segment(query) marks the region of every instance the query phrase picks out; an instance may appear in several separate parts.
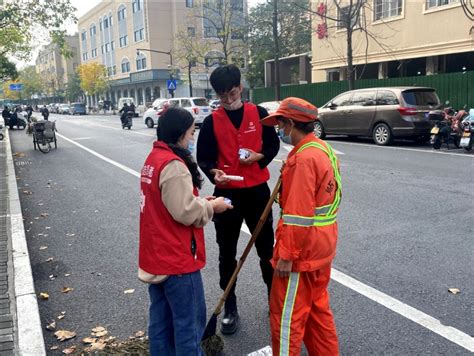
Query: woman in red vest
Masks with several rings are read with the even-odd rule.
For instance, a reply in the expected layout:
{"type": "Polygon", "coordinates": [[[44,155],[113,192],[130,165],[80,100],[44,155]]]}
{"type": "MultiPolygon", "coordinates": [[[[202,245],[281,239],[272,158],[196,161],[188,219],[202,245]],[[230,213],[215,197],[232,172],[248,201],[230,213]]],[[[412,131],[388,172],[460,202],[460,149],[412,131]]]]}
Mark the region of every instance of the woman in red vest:
{"type": "Polygon", "coordinates": [[[141,198],[139,264],[139,279],[150,284],[149,289],[151,303],[149,313],[149,335],[151,355],[201,355],[200,342],[206,323],[206,311],[203,286],[200,271],[205,266],[205,252],[203,226],[212,219],[214,213],[220,213],[232,207],[225,202],[223,197],[217,198],[199,198],[198,191],[202,184],[202,179],[191,153],[194,143],[194,121],[192,115],[184,109],[170,109],[161,117],[157,131],[158,141],[154,142],[152,151],[147,158],[141,172],[141,198]]]}

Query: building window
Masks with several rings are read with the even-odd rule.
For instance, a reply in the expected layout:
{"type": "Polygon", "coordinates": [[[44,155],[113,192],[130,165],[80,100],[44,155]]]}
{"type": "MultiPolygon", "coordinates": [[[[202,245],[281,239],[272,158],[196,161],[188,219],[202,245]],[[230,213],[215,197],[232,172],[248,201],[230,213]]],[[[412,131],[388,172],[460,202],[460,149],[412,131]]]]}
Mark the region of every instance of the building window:
{"type": "Polygon", "coordinates": [[[128,35],[125,35],[119,38],[119,43],[120,47],[126,47],[124,46],[128,45],[128,35]]]}
{"type": "Polygon", "coordinates": [[[101,45],[101,53],[104,54],[104,45],[101,45]]]}
{"type": "Polygon", "coordinates": [[[83,61],[87,61],[88,59],[88,53],[86,52],[85,54],[84,52],[82,56],[83,60],[83,61]]]}
{"type": "Polygon", "coordinates": [[[123,59],[121,65],[121,69],[122,73],[126,73],[130,72],[130,63],[127,59],[123,59]]]}
{"type": "MultiPolygon", "coordinates": [[[[355,7],[356,5],[351,6],[346,6],[339,9],[339,14],[338,18],[339,20],[337,26],[338,29],[345,29],[349,26],[351,28],[355,28],[356,24],[357,15],[355,12],[355,7]],[[352,12],[352,14],[349,13],[352,12]]],[[[379,0],[385,2],[386,0],[379,0]]],[[[391,1],[393,0],[389,0],[387,1],[391,1]]]]}
{"type": "Polygon", "coordinates": [[[112,16],[109,16],[108,20],[109,18],[109,26],[112,27],[113,23],[113,21],[112,16]]]}
{"type": "Polygon", "coordinates": [[[97,49],[95,48],[96,49],[92,49],[91,54],[92,58],[98,57],[97,56],[97,49]]]}
{"type": "Polygon", "coordinates": [[[106,43],[105,46],[105,53],[111,52],[110,51],[110,43],[106,43]]]}
{"type": "Polygon", "coordinates": [[[402,7],[402,0],[375,0],[375,21],[379,20],[392,17],[401,15],[402,7]]]}
{"type": "Polygon", "coordinates": [[[106,17],[103,21],[103,25],[104,29],[109,27],[109,19],[107,18],[106,17]]]}
{"type": "Polygon", "coordinates": [[[213,37],[212,28],[213,27],[209,27],[207,26],[205,27],[204,28],[204,36],[205,38],[209,38],[213,37]]]}
{"type": "Polygon", "coordinates": [[[146,68],[146,58],[143,53],[141,53],[137,56],[136,60],[136,64],[137,70],[147,69],[146,68]]]}
{"type": "Polygon", "coordinates": [[[92,27],[91,25],[90,32],[91,37],[95,35],[96,33],[96,27],[94,24],[92,27]]]}
{"type": "Polygon", "coordinates": [[[120,9],[119,9],[117,14],[118,20],[119,21],[121,21],[125,19],[126,17],[126,8],[124,7],[120,9]]]}
{"type": "Polygon", "coordinates": [[[114,51],[115,47],[114,41],[112,41],[110,42],[111,50],[112,51],[114,51]]]}
{"type": "Polygon", "coordinates": [[[133,0],[132,5],[132,12],[135,13],[141,11],[142,5],[142,0],[133,0]]]}
{"type": "Polygon", "coordinates": [[[426,7],[427,9],[431,8],[436,7],[447,5],[454,3],[458,3],[460,1],[458,0],[427,0],[426,3],[426,7]]]}
{"type": "Polygon", "coordinates": [[[100,32],[101,31],[103,30],[103,22],[101,18],[99,21],[100,32]]]}
{"type": "Polygon", "coordinates": [[[189,37],[195,37],[195,28],[193,27],[188,27],[187,29],[187,33],[189,37]]]}
{"type": "Polygon", "coordinates": [[[81,34],[81,40],[84,41],[86,40],[86,31],[83,31],[81,34]]]}
{"type": "Polygon", "coordinates": [[[142,28],[143,29],[136,30],[134,33],[134,40],[135,42],[142,41],[144,38],[144,29],[142,28]]]}
{"type": "Polygon", "coordinates": [[[193,8],[193,0],[185,0],[186,6],[188,8],[193,8]]]}

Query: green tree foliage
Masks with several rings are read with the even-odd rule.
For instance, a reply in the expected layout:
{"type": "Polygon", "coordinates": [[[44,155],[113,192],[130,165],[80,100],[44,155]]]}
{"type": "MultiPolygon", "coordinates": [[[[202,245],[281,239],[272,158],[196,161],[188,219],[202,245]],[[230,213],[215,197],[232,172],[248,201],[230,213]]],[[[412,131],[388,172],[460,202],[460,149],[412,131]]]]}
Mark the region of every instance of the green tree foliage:
{"type": "Polygon", "coordinates": [[[15,79],[18,75],[18,73],[15,64],[9,61],[4,55],[0,55],[0,81],[4,81],[10,79],[15,79]]]}
{"type": "Polygon", "coordinates": [[[80,80],[80,86],[83,91],[89,95],[101,94],[105,92],[108,88],[109,84],[107,76],[107,70],[105,66],[96,62],[92,62],[90,63],[82,64],[77,68],[77,72],[79,76],[80,80]]]}
{"type": "Polygon", "coordinates": [[[45,87],[43,82],[39,75],[36,71],[35,66],[29,66],[21,70],[19,74],[18,81],[23,84],[22,97],[28,99],[35,95],[42,95],[45,91],[45,87]]]}
{"type": "Polygon", "coordinates": [[[42,31],[47,31],[52,40],[60,45],[64,55],[71,55],[64,41],[64,36],[65,32],[63,27],[65,23],[72,21],[76,22],[75,13],[76,9],[71,4],[70,0],[14,0],[16,1],[0,2],[0,55],[6,55],[13,56],[19,59],[28,59],[37,36],[41,35],[42,31]]]}
{"type": "Polygon", "coordinates": [[[78,100],[78,98],[82,96],[83,92],[80,86],[80,79],[78,74],[74,73],[73,75],[69,75],[68,77],[68,81],[65,94],[68,101],[73,102],[78,100]]]}
{"type": "MultiPolygon", "coordinates": [[[[272,2],[264,2],[250,9],[248,20],[248,44],[250,52],[249,62],[247,74],[247,79],[251,87],[260,87],[264,85],[264,61],[274,59],[275,44],[272,31],[273,31],[272,21],[273,9],[272,2]]],[[[278,31],[280,42],[280,55],[281,57],[308,52],[311,50],[311,15],[305,8],[309,6],[309,0],[293,0],[289,1],[278,1],[278,31]]]]}

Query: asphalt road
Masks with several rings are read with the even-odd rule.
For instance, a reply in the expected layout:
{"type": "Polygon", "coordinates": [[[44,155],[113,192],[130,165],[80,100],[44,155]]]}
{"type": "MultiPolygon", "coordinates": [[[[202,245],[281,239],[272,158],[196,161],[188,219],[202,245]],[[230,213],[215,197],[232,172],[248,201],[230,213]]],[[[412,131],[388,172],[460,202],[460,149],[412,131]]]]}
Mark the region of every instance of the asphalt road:
{"type": "MultiPolygon", "coordinates": [[[[338,253],[333,266],[336,270],[330,290],[342,354],[440,354],[461,355],[469,353],[466,345],[472,344],[474,293],[473,229],[474,195],[472,187],[474,172],[474,154],[457,149],[433,151],[429,146],[400,141],[389,147],[379,147],[363,139],[328,138],[339,154],[343,184],[343,199],[340,211],[338,253]],[[462,292],[456,295],[448,292],[448,288],[458,288],[462,292]]],[[[42,322],[46,325],[65,310],[65,319],[56,320],[58,329],[75,330],[79,336],[70,342],[59,343],[51,332],[44,331],[46,347],[78,344],[95,326],[105,326],[114,337],[125,339],[141,330],[146,331],[148,300],[147,287],[136,279],[139,205],[139,181],[137,176],[154,140],[155,130],[149,129],[137,118],[131,131],[120,129],[119,117],[103,116],[70,117],[52,114],[50,119],[58,121],[58,149],[45,154],[33,150],[32,139],[22,131],[10,131],[27,236],[37,293],[49,292],[49,301],[39,301],[42,322]],[[60,291],[65,287],[74,288],[68,294],[60,291]]],[[[244,355],[270,344],[267,303],[256,255],[253,251],[240,274],[237,288],[241,327],[236,334],[225,338],[225,355],[244,355]]],[[[217,247],[213,225],[206,226],[207,265],[203,273],[209,316],[222,293],[218,286],[217,247]]],[[[281,163],[290,148],[283,145],[276,160],[270,164],[271,188],[275,184],[281,163]]],[[[211,196],[213,187],[207,180],[201,194],[211,196]]],[[[240,244],[241,252],[250,235],[242,231],[240,244]]]]}

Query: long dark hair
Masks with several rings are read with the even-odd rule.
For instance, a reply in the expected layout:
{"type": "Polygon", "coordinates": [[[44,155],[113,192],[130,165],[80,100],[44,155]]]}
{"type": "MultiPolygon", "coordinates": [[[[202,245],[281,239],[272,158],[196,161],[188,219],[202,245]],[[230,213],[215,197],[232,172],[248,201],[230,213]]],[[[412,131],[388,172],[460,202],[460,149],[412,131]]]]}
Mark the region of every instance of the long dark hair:
{"type": "Polygon", "coordinates": [[[166,143],[175,154],[182,159],[191,173],[193,185],[199,189],[202,187],[203,179],[199,172],[197,163],[195,162],[191,153],[189,150],[181,147],[177,144],[186,132],[194,123],[194,118],[189,112],[181,108],[169,108],[159,119],[159,123],[157,129],[157,134],[158,140],[166,143]]]}

